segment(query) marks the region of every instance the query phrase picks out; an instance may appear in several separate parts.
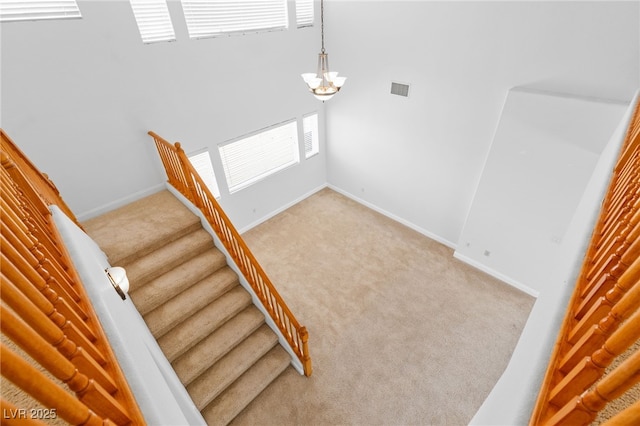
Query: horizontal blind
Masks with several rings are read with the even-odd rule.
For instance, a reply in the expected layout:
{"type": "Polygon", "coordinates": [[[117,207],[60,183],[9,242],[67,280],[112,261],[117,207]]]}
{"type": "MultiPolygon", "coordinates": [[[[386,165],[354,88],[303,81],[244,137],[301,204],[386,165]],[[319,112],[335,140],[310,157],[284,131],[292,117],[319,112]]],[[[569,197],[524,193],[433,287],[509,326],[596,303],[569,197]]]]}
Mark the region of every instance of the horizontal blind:
{"type": "Polygon", "coordinates": [[[189,155],[189,159],[194,168],[210,191],[215,198],[220,198],[220,193],[208,150],[195,154],[189,155]]]}
{"type": "Polygon", "coordinates": [[[257,181],[262,179],[299,161],[298,150],[297,125],[296,120],[286,124],[272,128],[252,136],[219,146],[219,150],[230,192],[232,193],[248,186],[257,181]]]}
{"type": "Polygon", "coordinates": [[[313,114],[303,118],[303,132],[304,136],[305,158],[308,158],[318,153],[319,151],[318,126],[318,118],[317,114],[313,114]]]}
{"type": "Polygon", "coordinates": [[[0,22],[35,20],[58,19],[81,18],[81,13],[75,0],[0,0],[0,22]]]}
{"type": "Polygon", "coordinates": [[[223,34],[262,30],[288,28],[287,0],[256,0],[252,1],[242,0],[233,1],[217,0],[181,0],[190,38],[210,37],[223,34]]]}
{"type": "Polygon", "coordinates": [[[296,22],[298,28],[302,27],[311,26],[313,25],[314,17],[314,0],[296,0],[296,22]]]}
{"type": "Polygon", "coordinates": [[[167,5],[166,0],[130,0],[130,2],[138,27],[143,43],[150,43],[164,41],[171,41],[175,40],[175,35],[174,30],[167,5]]]}

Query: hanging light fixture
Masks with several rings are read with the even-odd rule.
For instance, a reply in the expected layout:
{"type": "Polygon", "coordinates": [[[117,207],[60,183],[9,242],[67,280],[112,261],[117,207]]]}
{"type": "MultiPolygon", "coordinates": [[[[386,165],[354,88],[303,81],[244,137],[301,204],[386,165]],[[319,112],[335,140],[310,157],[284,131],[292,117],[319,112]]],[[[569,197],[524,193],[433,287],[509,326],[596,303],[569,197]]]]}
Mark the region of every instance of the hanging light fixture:
{"type": "Polygon", "coordinates": [[[322,47],[319,55],[317,73],[305,73],[301,75],[303,79],[316,98],[324,102],[332,97],[337,93],[346,81],[346,77],[338,77],[338,72],[329,72],[328,55],[325,51],[324,44],[324,31],[323,8],[323,0],[321,0],[321,35],[322,47]]]}

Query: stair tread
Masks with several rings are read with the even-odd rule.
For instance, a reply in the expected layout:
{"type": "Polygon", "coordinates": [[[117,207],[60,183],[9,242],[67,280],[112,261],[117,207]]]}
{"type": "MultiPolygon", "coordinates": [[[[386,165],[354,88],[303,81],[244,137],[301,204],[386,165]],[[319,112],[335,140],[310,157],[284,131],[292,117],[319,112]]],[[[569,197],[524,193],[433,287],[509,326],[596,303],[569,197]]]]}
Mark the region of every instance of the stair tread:
{"type": "Polygon", "coordinates": [[[187,289],[215,271],[218,267],[219,253],[217,249],[213,248],[191,258],[159,277],[138,288],[135,282],[131,281],[131,286],[135,289],[129,293],[138,310],[143,316],[149,312],[187,289]]]}
{"type": "Polygon", "coordinates": [[[255,306],[251,305],[228,321],[219,328],[173,362],[173,367],[181,381],[186,386],[198,376],[221,358],[257,329],[265,322],[263,315],[255,306]]]}
{"type": "Polygon", "coordinates": [[[202,226],[200,219],[178,200],[170,191],[164,190],[83,223],[85,230],[106,254],[111,264],[125,267],[130,281],[130,296],[161,348],[208,424],[227,424],[290,365],[291,357],[278,343],[277,335],[268,326],[262,313],[252,303],[252,297],[239,283],[236,273],[228,266],[226,256],[216,248],[210,235],[202,226]]]}
{"type": "Polygon", "coordinates": [[[235,272],[227,266],[225,266],[200,281],[145,315],[144,319],[155,338],[157,339],[166,333],[175,325],[186,319],[225,293],[233,287],[238,284],[238,278],[235,272]]]}
{"type": "Polygon", "coordinates": [[[286,370],[290,364],[291,360],[290,355],[279,345],[274,347],[205,408],[200,412],[209,426],[228,424],[262,392],[286,370]]]}
{"type": "Polygon", "coordinates": [[[111,264],[116,265],[127,263],[160,247],[168,242],[200,227],[200,219],[190,211],[172,194],[168,190],[164,190],[82,223],[85,230],[107,255],[111,264]]]}
{"type": "Polygon", "coordinates": [[[212,366],[200,375],[186,387],[196,406],[201,410],[205,407],[225,389],[260,359],[265,354],[278,343],[277,335],[265,324],[238,345],[212,366]]]}
{"type": "MultiPolygon", "coordinates": [[[[163,274],[182,263],[184,260],[194,256],[206,250],[215,247],[211,235],[203,228],[185,235],[144,256],[137,259],[131,263],[122,265],[126,268],[129,280],[139,287],[163,274]]],[[[227,264],[223,254],[220,252],[220,260],[221,264],[227,264]]]]}
{"type": "Polygon", "coordinates": [[[157,339],[159,345],[162,349],[167,359],[171,362],[191,348],[218,328],[236,314],[251,304],[251,296],[239,284],[236,287],[230,290],[220,297],[181,323],[172,328],[168,333],[157,339]]]}

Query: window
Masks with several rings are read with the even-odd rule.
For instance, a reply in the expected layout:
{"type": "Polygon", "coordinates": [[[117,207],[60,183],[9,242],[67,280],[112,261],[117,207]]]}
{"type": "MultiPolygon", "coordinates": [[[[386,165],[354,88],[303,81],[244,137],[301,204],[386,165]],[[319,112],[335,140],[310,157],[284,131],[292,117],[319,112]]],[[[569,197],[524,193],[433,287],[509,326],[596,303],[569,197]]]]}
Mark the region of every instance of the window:
{"type": "Polygon", "coordinates": [[[314,114],[303,117],[303,130],[304,138],[305,158],[308,158],[318,153],[319,151],[318,121],[318,117],[317,114],[314,114]]]}
{"type": "Polygon", "coordinates": [[[81,18],[81,13],[75,0],[2,0],[0,3],[0,22],[32,20],[60,19],[81,18]]]}
{"type": "Polygon", "coordinates": [[[298,28],[312,26],[314,19],[314,0],[296,0],[296,23],[298,28]]]}
{"type": "Polygon", "coordinates": [[[251,31],[279,29],[287,28],[288,23],[287,6],[287,0],[181,0],[190,38],[209,37],[232,33],[241,33],[251,31]]]}
{"type": "Polygon", "coordinates": [[[208,149],[200,152],[188,155],[188,157],[191,163],[215,198],[220,198],[220,193],[208,149]]]}
{"type": "Polygon", "coordinates": [[[131,5],[138,27],[143,43],[150,43],[164,41],[171,41],[175,40],[175,35],[167,5],[166,0],[130,0],[131,5]]]}
{"type": "Polygon", "coordinates": [[[230,192],[233,193],[283,169],[299,162],[297,127],[297,121],[293,121],[275,126],[256,134],[224,144],[219,145],[219,150],[230,192]]]}

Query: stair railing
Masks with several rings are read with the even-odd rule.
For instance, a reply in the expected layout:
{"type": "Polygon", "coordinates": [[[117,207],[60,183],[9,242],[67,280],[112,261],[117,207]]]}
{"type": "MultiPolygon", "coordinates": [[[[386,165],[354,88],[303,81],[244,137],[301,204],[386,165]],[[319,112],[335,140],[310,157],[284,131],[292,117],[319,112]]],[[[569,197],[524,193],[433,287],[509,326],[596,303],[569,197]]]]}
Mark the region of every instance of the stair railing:
{"type": "Polygon", "coordinates": [[[308,347],[308,333],[305,327],[300,325],[236,229],[193,167],[187,156],[179,143],[171,144],[150,130],[149,135],[153,137],[170,184],[197,207],[203,214],[255,293],[302,364],[305,376],[310,376],[312,372],[311,360],[308,347]]]}
{"type": "Polygon", "coordinates": [[[55,184],[46,174],[41,172],[21,150],[17,146],[2,129],[0,129],[1,137],[2,151],[6,153],[21,171],[29,181],[30,185],[40,198],[41,198],[49,205],[53,204],[58,206],[77,226],[81,226],[79,222],[62,198],[55,184]]]}
{"type": "MultiPolygon", "coordinates": [[[[640,99],[632,118],[616,165],[572,296],[530,421],[530,425],[589,425],[608,402],[619,397],[640,381],[640,109],[640,99]]],[[[610,420],[607,424],[633,424],[617,422],[640,418],[640,401],[636,401],[610,420]]]]}
{"type": "Polygon", "coordinates": [[[2,198],[0,204],[1,221],[0,250],[0,295],[2,300],[0,329],[4,337],[0,349],[0,370],[3,377],[15,385],[15,392],[7,392],[4,383],[1,403],[2,419],[28,424],[31,417],[35,419],[31,423],[61,418],[72,424],[93,425],[115,424],[119,425],[144,424],[144,419],[116,359],[54,222],[48,205],[61,203],[61,199],[51,182],[23,155],[3,131],[0,177],[2,198]]]}

